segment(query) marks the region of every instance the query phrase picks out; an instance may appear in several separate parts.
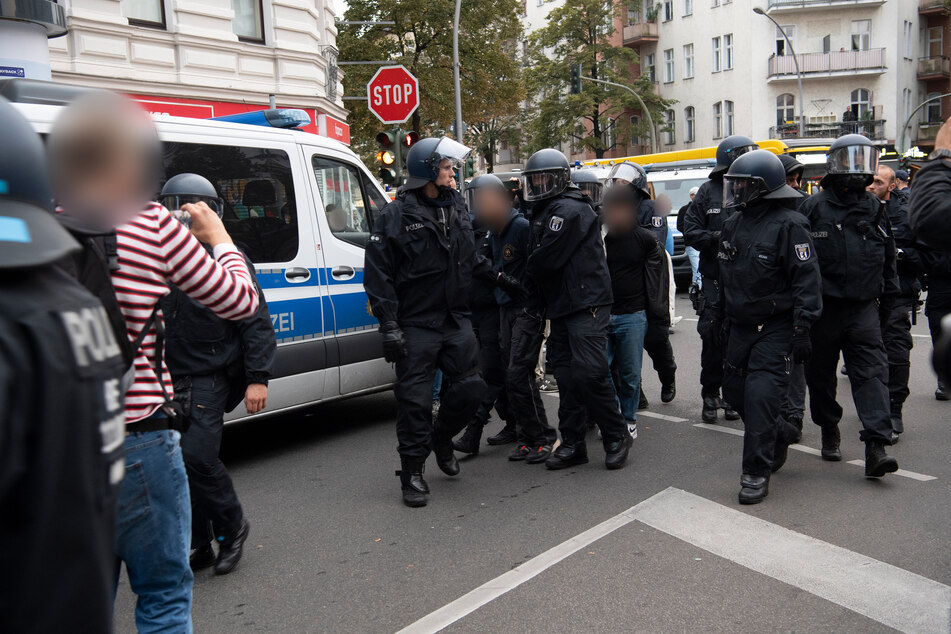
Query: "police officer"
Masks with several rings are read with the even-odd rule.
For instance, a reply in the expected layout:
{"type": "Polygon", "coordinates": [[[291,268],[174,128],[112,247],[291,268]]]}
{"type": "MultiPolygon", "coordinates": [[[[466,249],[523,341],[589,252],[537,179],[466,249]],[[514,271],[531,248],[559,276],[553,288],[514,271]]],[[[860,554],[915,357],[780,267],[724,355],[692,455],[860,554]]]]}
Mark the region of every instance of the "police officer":
{"type": "Polygon", "coordinates": [[[545,463],[549,469],[561,469],[589,462],[585,441],[586,414],[595,420],[601,429],[608,470],[623,467],[633,443],[620,413],[610,379],[606,351],[607,331],[613,299],[609,274],[597,217],[586,196],[570,184],[570,170],[567,158],[556,149],[544,149],[533,154],[526,163],[522,176],[525,200],[534,205],[527,268],[552,325],[548,342],[548,358],[560,387],[559,421],[562,443],[545,463]]]}
{"type": "MultiPolygon", "coordinates": [[[[243,400],[248,414],[258,413],[266,406],[268,382],[272,375],[276,349],[276,338],[265,301],[260,302],[254,316],[237,322],[223,319],[175,287],[160,301],[165,318],[166,344],[165,358],[179,397],[186,395],[188,427],[180,440],[188,480],[192,512],[192,529],[190,563],[193,571],[214,565],[216,574],[227,574],[233,570],[241,558],[249,527],[229,473],[219,457],[225,413],[232,410],[243,400]],[[212,546],[213,541],[220,547],[217,556],[212,546]]],[[[162,189],[160,202],[176,215],[184,204],[204,202],[222,217],[223,203],[212,183],[197,173],[181,173],[170,178],[162,189]]],[[[246,258],[248,269],[256,284],[253,264],[246,258]]],[[[258,286],[259,297],[264,294],[258,286]]]]}
{"type": "Polygon", "coordinates": [[[765,150],[757,150],[736,158],[723,179],[723,207],[734,212],[723,223],[719,251],[722,306],[730,327],[723,387],[725,398],[737,408],[745,425],[740,504],[757,504],[767,496],[770,475],[785,463],[788,445],[795,440],[799,430],[779,419],[780,406],[787,389],[792,364],[803,364],[811,354],[810,329],[821,313],[820,274],[805,218],[790,209],[786,202],[802,195],[786,185],[785,169],[777,156],[765,150]]]}
{"type": "Polygon", "coordinates": [[[895,261],[895,248],[883,202],[865,190],[876,173],[878,150],[864,135],[851,134],[838,138],[830,147],[827,159],[827,174],[820,183],[822,191],[804,201],[799,209],[809,221],[822,277],[823,313],[811,332],[814,354],[806,369],[812,419],[822,430],[822,459],[832,461],[841,461],[839,423],[843,410],[836,400],[836,369],[841,351],[848,366],[854,404],[863,426],[860,437],[866,444],[866,477],[881,477],[898,469],[897,460],[886,455],[884,447],[890,440],[892,429],[889,410],[888,364],[881,333],[879,313],[880,305],[886,309],[899,292],[895,261]]]}
{"type": "Polygon", "coordinates": [[[123,472],[124,409],[121,383],[123,358],[101,302],[53,263],[79,250],[79,245],[54,218],[43,143],[27,122],[4,98],[0,98],[0,128],[5,133],[0,161],[0,487],[0,598],[1,629],[12,632],[111,631],[115,565],[114,544],[116,499],[123,472]]]}
{"type": "Polygon", "coordinates": [[[890,311],[882,311],[882,334],[889,365],[888,386],[892,427],[891,442],[896,443],[904,430],[902,413],[903,405],[909,394],[910,354],[913,346],[911,315],[915,314],[921,290],[919,278],[921,270],[921,259],[916,239],[909,226],[907,212],[908,194],[897,190],[895,172],[889,166],[879,165],[873,182],[868,189],[884,202],[896,248],[896,266],[899,279],[900,293],[890,311]]]}
{"type": "Polygon", "coordinates": [[[588,197],[593,208],[600,218],[601,215],[601,208],[604,190],[604,185],[594,172],[590,170],[576,169],[571,172],[571,182],[584,194],[588,197]]]}
{"type": "Polygon", "coordinates": [[[700,186],[692,204],[685,213],[684,230],[685,245],[695,247],[700,253],[699,269],[702,279],[702,286],[700,291],[697,329],[702,341],[701,357],[702,421],[709,423],[717,421],[717,407],[724,407],[724,417],[728,420],[739,419],[738,413],[719,398],[723,374],[723,353],[722,324],[719,320],[722,310],[718,303],[720,295],[719,284],[718,246],[723,223],[732,211],[721,211],[723,196],[723,176],[736,158],[758,148],[750,138],[735,134],[723,140],[718,146],[716,154],[716,166],[711,172],[708,180],[700,186]]]}
{"type": "Polygon", "coordinates": [[[457,169],[471,150],[447,137],[422,139],[407,154],[408,179],[393,202],[386,206],[373,227],[366,253],[365,285],[374,315],[379,319],[385,359],[396,363],[397,433],[402,467],[400,473],[404,504],[413,507],[425,506],[429,488],[423,477],[424,462],[432,450],[439,468],[450,477],[459,474],[459,465],[453,453],[452,438],[473,418],[487,386],[479,374],[478,347],[469,317],[469,287],[478,262],[470,219],[463,198],[449,186],[457,169]],[[432,419],[432,386],[437,365],[450,385],[445,391],[434,426],[432,419]]]}

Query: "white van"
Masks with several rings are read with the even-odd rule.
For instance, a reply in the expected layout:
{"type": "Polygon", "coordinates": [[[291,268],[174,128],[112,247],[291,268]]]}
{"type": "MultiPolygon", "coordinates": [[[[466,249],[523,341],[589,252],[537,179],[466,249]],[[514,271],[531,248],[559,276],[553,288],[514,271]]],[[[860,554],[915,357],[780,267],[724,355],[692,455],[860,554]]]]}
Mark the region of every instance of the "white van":
{"type": "MultiPolygon", "coordinates": [[[[275,373],[269,389],[268,408],[260,416],[286,412],[316,403],[390,388],[394,380],[393,368],[383,360],[377,320],[372,316],[363,284],[365,247],[373,221],[390,199],[356,154],[343,144],[307,132],[207,120],[153,116],[164,148],[165,178],[184,172],[198,173],[212,181],[225,202],[224,223],[230,234],[253,262],[269,308],[278,343],[275,373]],[[327,209],[334,211],[333,224],[328,220],[327,209]]],[[[30,83],[20,80],[0,80],[0,93],[11,100],[41,134],[48,134],[63,104],[77,93],[76,87],[46,83],[32,96],[30,83]]],[[[240,406],[226,420],[248,419],[240,406]]]]}

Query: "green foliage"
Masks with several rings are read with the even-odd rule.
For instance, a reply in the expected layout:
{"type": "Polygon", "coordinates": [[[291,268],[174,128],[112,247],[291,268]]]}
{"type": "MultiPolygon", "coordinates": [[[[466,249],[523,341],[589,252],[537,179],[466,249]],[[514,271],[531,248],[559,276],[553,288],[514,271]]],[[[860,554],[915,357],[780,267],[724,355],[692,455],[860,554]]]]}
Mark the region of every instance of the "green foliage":
{"type": "Polygon", "coordinates": [[[572,140],[574,146],[590,150],[599,158],[619,143],[625,143],[634,135],[643,135],[647,130],[646,123],[634,130],[624,115],[626,110],[638,110],[639,105],[635,97],[623,89],[584,81],[582,94],[570,94],[570,66],[581,64],[583,76],[624,84],[633,88],[648,106],[655,122],[662,122],[662,113],[671,102],[656,95],[648,77],[642,76],[632,82],[631,76],[639,57],[632,49],[614,45],[617,18],[626,16],[631,3],[620,0],[567,0],[565,4],[550,12],[547,25],[530,36],[529,68],[526,73],[527,89],[535,101],[526,128],[529,151],[535,150],[572,140]],[[615,141],[609,145],[607,141],[613,134],[615,141]]]}
{"type": "MultiPolygon", "coordinates": [[[[444,133],[455,118],[452,61],[452,30],[455,4],[453,0],[350,0],[344,19],[355,21],[396,21],[395,26],[342,26],[337,41],[342,61],[392,60],[394,64],[403,64],[419,79],[421,103],[419,109],[403,127],[414,130],[424,136],[444,133]]],[[[462,4],[459,43],[463,117],[469,127],[516,112],[525,93],[521,67],[515,55],[515,44],[521,36],[520,0],[464,0],[462,4]]],[[[347,101],[354,150],[366,158],[373,155],[375,134],[385,127],[368,111],[365,101],[347,101]]],[[[366,94],[365,86],[380,65],[345,66],[344,95],[361,96],[366,94]]]]}

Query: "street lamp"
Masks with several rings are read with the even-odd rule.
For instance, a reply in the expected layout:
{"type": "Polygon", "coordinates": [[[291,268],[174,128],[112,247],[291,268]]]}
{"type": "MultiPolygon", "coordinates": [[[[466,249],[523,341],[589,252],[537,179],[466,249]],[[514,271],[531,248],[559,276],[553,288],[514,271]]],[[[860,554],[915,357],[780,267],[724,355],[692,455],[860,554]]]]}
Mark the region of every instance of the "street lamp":
{"type": "Polygon", "coordinates": [[[792,43],[788,35],[779,23],[770,16],[769,16],[761,7],[753,7],[754,13],[765,17],[775,24],[776,28],[781,32],[785,40],[788,45],[793,58],[797,76],[799,101],[799,134],[800,138],[805,138],[803,107],[804,102],[803,99],[802,76],[796,54],[792,43]]]}

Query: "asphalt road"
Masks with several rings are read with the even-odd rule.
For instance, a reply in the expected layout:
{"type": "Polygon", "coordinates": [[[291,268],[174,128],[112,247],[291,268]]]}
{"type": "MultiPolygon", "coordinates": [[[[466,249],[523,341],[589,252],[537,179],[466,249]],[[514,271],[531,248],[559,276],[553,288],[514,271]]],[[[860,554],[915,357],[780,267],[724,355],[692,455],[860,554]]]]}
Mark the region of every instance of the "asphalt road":
{"type": "MultiPolygon", "coordinates": [[[[926,323],[915,326],[911,396],[905,408],[906,434],[892,451],[907,474],[866,481],[861,466],[847,463],[864,457],[846,378],[840,376],[844,462],[826,463],[807,451],[792,451],[786,467],[772,479],[769,498],[761,505],[741,508],[736,502],[740,470],[741,424],[720,422],[717,429],[699,427],[699,341],[694,322],[683,321],[672,336],[679,366],[677,400],[661,405],[658,382],[646,359],[645,388],[652,407],[639,417],[639,434],[626,469],[606,472],[599,441],[589,438],[590,464],[560,472],[505,460],[510,447],[484,447],[478,457],[464,460],[460,477],[448,479],[430,461],[427,477],[433,492],[427,508],[406,509],[399,498],[393,395],[386,393],[320,406],[307,413],[228,427],[223,453],[252,526],[243,561],[232,575],[217,578],[208,570],[196,574],[193,615],[196,632],[394,632],[416,623],[415,631],[484,632],[509,631],[544,632],[951,631],[951,528],[951,403],[935,402],[926,323]]],[[[117,632],[134,632],[133,598],[123,575],[116,610],[117,632]]],[[[807,422],[802,445],[818,449],[819,429],[807,422]]],[[[556,421],[557,397],[545,396],[550,418],[556,421]]],[[[678,313],[692,318],[686,298],[678,297],[678,313]]]]}

